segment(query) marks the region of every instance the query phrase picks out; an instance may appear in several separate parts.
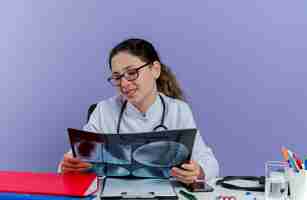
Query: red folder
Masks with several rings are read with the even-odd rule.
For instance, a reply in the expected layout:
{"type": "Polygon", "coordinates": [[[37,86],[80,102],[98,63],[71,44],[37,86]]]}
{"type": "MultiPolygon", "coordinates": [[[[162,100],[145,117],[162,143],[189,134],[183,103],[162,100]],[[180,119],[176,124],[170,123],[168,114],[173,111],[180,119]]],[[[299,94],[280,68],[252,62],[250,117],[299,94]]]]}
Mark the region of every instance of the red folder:
{"type": "Polygon", "coordinates": [[[0,192],[12,192],[16,193],[37,194],[59,195],[66,196],[76,196],[81,197],[89,195],[95,193],[98,189],[98,182],[96,174],[90,173],[72,173],[62,174],[54,173],[32,172],[20,172],[4,171],[0,171],[0,192]]]}

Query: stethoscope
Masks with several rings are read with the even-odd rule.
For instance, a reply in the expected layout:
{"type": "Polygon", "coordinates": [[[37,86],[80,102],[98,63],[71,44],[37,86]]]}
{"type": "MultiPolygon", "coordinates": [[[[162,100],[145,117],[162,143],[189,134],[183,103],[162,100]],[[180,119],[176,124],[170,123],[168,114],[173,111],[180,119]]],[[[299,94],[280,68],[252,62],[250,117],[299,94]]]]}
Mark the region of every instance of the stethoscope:
{"type": "MultiPolygon", "coordinates": [[[[158,129],[162,129],[166,130],[168,129],[164,124],[165,117],[165,113],[166,107],[165,102],[162,96],[159,93],[159,96],[161,100],[163,109],[162,114],[162,116],[160,124],[153,128],[153,131],[157,131],[158,129]]],[[[127,105],[128,100],[125,100],[121,108],[120,114],[118,119],[117,128],[117,134],[119,134],[120,128],[121,123],[124,111],[127,105]]]]}

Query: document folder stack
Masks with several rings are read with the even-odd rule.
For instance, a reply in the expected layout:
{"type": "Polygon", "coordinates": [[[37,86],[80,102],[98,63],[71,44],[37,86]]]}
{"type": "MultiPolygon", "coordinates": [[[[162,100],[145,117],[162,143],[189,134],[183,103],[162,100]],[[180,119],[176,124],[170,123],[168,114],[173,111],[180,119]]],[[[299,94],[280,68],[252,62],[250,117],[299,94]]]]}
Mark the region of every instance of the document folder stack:
{"type": "Polygon", "coordinates": [[[97,175],[88,173],[87,174],[75,173],[62,174],[52,173],[45,173],[23,172],[2,171],[0,174],[0,199],[23,199],[24,196],[27,199],[48,199],[48,196],[54,197],[50,199],[68,199],[72,197],[86,197],[95,193],[98,189],[98,184],[97,175]]]}

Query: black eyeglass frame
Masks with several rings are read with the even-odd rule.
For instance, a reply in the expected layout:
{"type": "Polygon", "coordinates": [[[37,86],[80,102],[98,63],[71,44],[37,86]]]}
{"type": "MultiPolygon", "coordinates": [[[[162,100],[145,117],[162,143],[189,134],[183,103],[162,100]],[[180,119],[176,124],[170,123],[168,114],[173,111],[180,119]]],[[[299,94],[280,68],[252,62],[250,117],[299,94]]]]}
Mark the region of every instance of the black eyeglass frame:
{"type": "Polygon", "coordinates": [[[128,69],[116,77],[116,79],[111,76],[106,80],[113,86],[118,87],[120,84],[120,82],[123,77],[128,81],[133,81],[138,79],[139,75],[139,70],[140,70],[145,67],[149,65],[150,64],[152,64],[152,62],[148,62],[136,68],[130,69],[128,69]],[[130,76],[129,73],[133,72],[135,73],[135,77],[131,78],[127,78],[130,76]],[[118,81],[118,83],[114,83],[117,81],[118,81]]]}

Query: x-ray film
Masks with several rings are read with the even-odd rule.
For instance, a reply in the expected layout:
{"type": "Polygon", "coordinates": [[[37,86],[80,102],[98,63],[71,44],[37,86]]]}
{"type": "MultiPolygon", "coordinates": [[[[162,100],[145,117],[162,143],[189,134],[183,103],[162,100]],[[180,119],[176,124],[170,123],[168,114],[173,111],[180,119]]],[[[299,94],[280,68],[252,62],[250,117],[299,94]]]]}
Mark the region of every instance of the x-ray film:
{"type": "Polygon", "coordinates": [[[129,176],[133,177],[154,178],[170,178],[170,169],[174,166],[178,166],[190,159],[195,137],[197,130],[195,129],[185,129],[169,130],[154,132],[135,133],[115,134],[107,134],[97,133],[69,128],[68,131],[73,155],[83,161],[89,162],[93,164],[93,169],[99,176],[118,177],[125,177],[129,176]]]}

